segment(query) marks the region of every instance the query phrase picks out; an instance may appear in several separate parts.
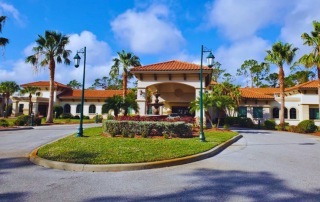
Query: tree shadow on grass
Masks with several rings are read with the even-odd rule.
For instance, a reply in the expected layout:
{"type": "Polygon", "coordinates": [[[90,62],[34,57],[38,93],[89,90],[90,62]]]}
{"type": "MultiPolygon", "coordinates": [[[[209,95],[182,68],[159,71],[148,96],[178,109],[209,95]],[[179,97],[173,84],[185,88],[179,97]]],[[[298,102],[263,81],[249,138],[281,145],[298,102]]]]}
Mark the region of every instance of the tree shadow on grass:
{"type": "Polygon", "coordinates": [[[206,169],[200,169],[183,176],[189,179],[188,186],[190,188],[179,192],[171,193],[164,195],[158,195],[142,197],[131,196],[123,195],[125,196],[107,197],[99,197],[85,200],[89,202],[98,201],[194,201],[217,201],[221,202],[226,201],[257,201],[292,202],[298,201],[311,202],[319,201],[320,197],[320,189],[316,190],[310,190],[306,191],[293,188],[288,186],[284,180],[278,178],[272,174],[267,172],[256,172],[230,171],[226,171],[206,169]]]}

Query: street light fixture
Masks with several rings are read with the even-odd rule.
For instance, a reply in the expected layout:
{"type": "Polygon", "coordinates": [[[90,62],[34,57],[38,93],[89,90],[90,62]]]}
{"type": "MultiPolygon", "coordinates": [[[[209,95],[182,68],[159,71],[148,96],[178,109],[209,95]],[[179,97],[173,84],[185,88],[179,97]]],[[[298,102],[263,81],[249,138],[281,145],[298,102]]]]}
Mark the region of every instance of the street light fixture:
{"type": "Polygon", "coordinates": [[[77,51],[76,56],[75,54],[74,59],[75,67],[78,68],[80,63],[81,57],[80,59],[79,53],[83,53],[84,55],[84,63],[83,74],[82,91],[81,97],[80,114],[80,124],[78,130],[78,134],[77,132],[76,137],[82,137],[83,135],[83,114],[84,96],[84,91],[85,79],[85,75],[86,57],[86,46],[79,51],[77,51]]]}
{"type": "Polygon", "coordinates": [[[207,49],[202,45],[201,48],[201,54],[200,71],[200,101],[199,106],[200,104],[200,129],[199,138],[201,142],[205,142],[206,141],[205,136],[203,130],[203,80],[202,69],[203,53],[205,52],[209,52],[209,54],[207,57],[207,61],[208,65],[207,66],[211,68],[212,66],[213,68],[213,62],[215,57],[214,56],[212,53],[212,51],[207,49]]]}

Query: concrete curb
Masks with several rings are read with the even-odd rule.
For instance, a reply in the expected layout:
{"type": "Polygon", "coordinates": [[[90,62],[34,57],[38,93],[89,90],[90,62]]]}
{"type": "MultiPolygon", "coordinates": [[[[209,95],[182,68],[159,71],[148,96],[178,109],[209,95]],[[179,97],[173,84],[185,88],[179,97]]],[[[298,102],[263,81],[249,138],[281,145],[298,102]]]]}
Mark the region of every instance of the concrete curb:
{"type": "Polygon", "coordinates": [[[32,127],[26,126],[28,127],[24,127],[10,128],[4,128],[0,129],[0,132],[5,131],[13,131],[20,130],[24,130],[35,129],[32,127]]]}
{"type": "Polygon", "coordinates": [[[37,156],[38,148],[32,151],[29,156],[29,160],[35,164],[48,168],[52,168],[57,169],[71,171],[94,172],[99,172],[122,171],[128,171],[148,169],[159,168],[173,166],[190,163],[208,158],[216,155],[243,137],[242,135],[238,135],[227,141],[208,151],[198,154],[190,156],[179,158],[173,159],[154,162],[141,163],[125,164],[113,164],[103,165],[81,164],[68,163],[53,161],[41,158],[37,156]]]}

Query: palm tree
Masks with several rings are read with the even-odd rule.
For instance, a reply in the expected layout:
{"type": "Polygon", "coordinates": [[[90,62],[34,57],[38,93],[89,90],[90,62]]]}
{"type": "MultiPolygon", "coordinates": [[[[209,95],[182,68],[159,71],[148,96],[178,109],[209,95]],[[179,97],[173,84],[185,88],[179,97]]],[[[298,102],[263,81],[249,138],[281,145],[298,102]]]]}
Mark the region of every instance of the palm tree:
{"type": "Polygon", "coordinates": [[[307,45],[313,47],[313,50],[308,54],[303,55],[299,60],[299,62],[305,66],[307,68],[317,67],[318,77],[318,83],[319,109],[320,111],[320,22],[316,21],[313,21],[313,25],[314,29],[310,34],[304,33],[300,36],[304,41],[303,45],[307,45]]]}
{"type": "Polygon", "coordinates": [[[12,94],[20,89],[19,85],[16,82],[12,81],[4,81],[6,82],[1,82],[0,85],[0,91],[5,95],[6,101],[6,107],[5,111],[6,109],[5,117],[7,117],[9,106],[9,99],[12,94]]]}
{"type": "Polygon", "coordinates": [[[118,115],[120,111],[123,104],[123,98],[121,96],[117,95],[114,96],[106,99],[105,102],[106,104],[103,105],[103,107],[102,111],[107,113],[111,110],[115,111],[114,112],[114,116],[117,117],[118,117],[118,115]]]}
{"type": "MultiPolygon", "coordinates": [[[[212,126],[212,118],[209,112],[209,108],[212,107],[213,103],[212,95],[209,93],[204,93],[202,99],[203,109],[205,113],[206,120],[210,122],[211,128],[212,126]]],[[[200,97],[197,97],[197,99],[191,102],[189,108],[190,113],[193,113],[197,111],[200,111],[200,97]]]]}
{"type": "Polygon", "coordinates": [[[33,86],[28,86],[24,87],[24,88],[20,90],[20,93],[24,94],[29,93],[29,115],[31,115],[32,111],[33,104],[31,100],[32,98],[32,94],[35,94],[38,89],[39,91],[39,87],[33,86]]]}
{"type": "Polygon", "coordinates": [[[280,125],[282,130],[284,130],[285,125],[284,118],[285,100],[284,93],[285,88],[284,81],[284,76],[285,78],[283,67],[284,63],[286,63],[289,65],[291,64],[295,55],[295,52],[299,49],[297,48],[292,48],[292,45],[287,43],[283,44],[282,42],[277,42],[272,46],[272,50],[268,50],[266,51],[268,55],[265,58],[266,61],[276,65],[279,67],[279,75],[278,80],[279,78],[280,92],[281,105],[280,116],[280,125]]]}
{"type": "Polygon", "coordinates": [[[132,53],[130,52],[126,53],[123,49],[122,52],[123,53],[117,52],[119,58],[114,58],[113,61],[114,63],[110,71],[110,75],[114,78],[119,75],[120,67],[121,66],[122,66],[122,70],[123,86],[123,99],[127,94],[127,87],[128,79],[132,78],[134,76],[130,73],[129,68],[130,67],[141,66],[139,57],[136,56],[132,53]]]}
{"type": "Polygon", "coordinates": [[[42,67],[48,66],[50,73],[50,93],[48,111],[48,115],[46,121],[48,123],[53,123],[53,111],[54,89],[54,81],[56,62],[60,63],[64,62],[68,66],[70,63],[69,56],[71,52],[70,50],[66,50],[65,47],[69,42],[69,37],[61,34],[54,31],[45,31],[45,36],[38,35],[39,38],[36,41],[37,46],[33,47],[34,55],[28,56],[25,61],[27,63],[31,63],[37,72],[39,66],[42,67]]]}
{"type": "MultiPolygon", "coordinates": [[[[1,37],[0,38],[0,46],[4,46],[3,47],[7,45],[9,43],[9,39],[1,37]]],[[[0,33],[2,33],[2,28],[5,22],[7,17],[5,16],[0,16],[0,33]]]]}

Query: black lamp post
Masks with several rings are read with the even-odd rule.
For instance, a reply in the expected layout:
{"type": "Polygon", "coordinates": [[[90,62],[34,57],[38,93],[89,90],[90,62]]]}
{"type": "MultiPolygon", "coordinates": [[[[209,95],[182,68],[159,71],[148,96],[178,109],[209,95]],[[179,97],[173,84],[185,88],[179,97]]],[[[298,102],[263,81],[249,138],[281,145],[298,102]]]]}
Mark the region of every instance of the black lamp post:
{"type": "Polygon", "coordinates": [[[215,57],[214,56],[211,50],[205,49],[205,48],[202,44],[201,49],[201,54],[200,71],[200,104],[199,102],[200,108],[200,130],[199,137],[200,141],[205,142],[205,136],[203,130],[203,80],[202,69],[203,53],[205,52],[209,52],[209,54],[207,57],[207,61],[208,65],[207,66],[211,68],[212,66],[213,68],[213,61],[215,57]]]}
{"type": "Polygon", "coordinates": [[[85,47],[79,51],[77,51],[77,53],[74,57],[74,59],[75,67],[78,68],[80,63],[81,58],[80,57],[78,53],[83,53],[84,55],[84,63],[83,74],[82,91],[81,97],[80,114],[80,124],[78,130],[78,134],[77,132],[76,137],[82,137],[83,135],[83,113],[84,97],[84,93],[85,79],[85,75],[86,57],[86,47],[85,47]]]}

